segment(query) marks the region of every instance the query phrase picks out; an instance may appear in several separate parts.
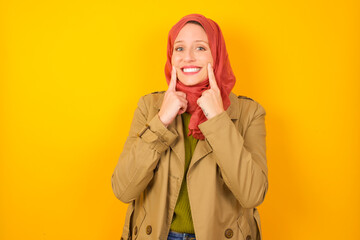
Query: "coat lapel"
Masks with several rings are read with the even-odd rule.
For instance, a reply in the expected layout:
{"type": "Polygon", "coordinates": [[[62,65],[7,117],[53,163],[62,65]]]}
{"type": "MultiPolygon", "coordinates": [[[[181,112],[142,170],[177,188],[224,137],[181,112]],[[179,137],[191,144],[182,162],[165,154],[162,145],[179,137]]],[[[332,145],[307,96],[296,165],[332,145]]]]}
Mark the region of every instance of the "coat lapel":
{"type": "Polygon", "coordinates": [[[180,160],[181,165],[179,166],[184,166],[185,164],[185,146],[184,139],[183,126],[182,119],[181,115],[177,115],[176,119],[169,125],[169,128],[172,128],[176,130],[178,134],[178,139],[175,145],[171,146],[170,146],[180,160]]]}
{"type": "MultiPolygon", "coordinates": [[[[213,151],[213,149],[205,137],[205,140],[199,140],[194,151],[189,168],[189,171],[195,163],[202,159],[207,155],[213,151]]],[[[238,99],[236,95],[232,93],[230,93],[230,100],[231,104],[230,105],[226,111],[229,116],[233,121],[234,122],[238,117],[239,113],[238,108],[238,99]]]]}

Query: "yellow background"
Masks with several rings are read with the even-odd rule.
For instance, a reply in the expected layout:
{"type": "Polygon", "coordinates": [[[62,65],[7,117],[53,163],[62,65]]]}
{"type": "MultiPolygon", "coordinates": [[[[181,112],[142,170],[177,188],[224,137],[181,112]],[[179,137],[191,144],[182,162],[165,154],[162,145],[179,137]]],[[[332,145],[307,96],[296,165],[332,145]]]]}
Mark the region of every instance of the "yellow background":
{"type": "Polygon", "coordinates": [[[126,205],[117,200],[111,190],[111,176],[127,136],[135,107],[140,96],[156,91],[167,89],[164,73],[168,30],[183,16],[192,13],[200,13],[216,21],[222,29],[237,82],[233,92],[253,98],[267,110],[267,152],[269,172],[269,191],[260,209],[264,239],[360,239],[360,215],[359,92],[360,40],[359,1],[278,1],[147,1],[130,3],[118,1],[38,1],[1,1],[0,6],[0,175],[0,239],[52,239],[119,239],[125,215],[126,205]]]}

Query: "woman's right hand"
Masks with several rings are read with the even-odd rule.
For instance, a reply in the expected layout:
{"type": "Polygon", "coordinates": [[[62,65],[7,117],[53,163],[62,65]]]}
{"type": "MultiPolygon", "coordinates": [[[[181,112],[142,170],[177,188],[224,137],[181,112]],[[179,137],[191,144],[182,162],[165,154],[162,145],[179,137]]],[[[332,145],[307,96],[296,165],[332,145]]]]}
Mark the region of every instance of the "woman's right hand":
{"type": "Polygon", "coordinates": [[[176,91],[176,84],[177,78],[176,73],[176,69],[173,65],[172,69],[172,73],[170,82],[168,90],[165,93],[163,101],[160,110],[158,114],[161,121],[166,127],[173,121],[178,114],[182,114],[186,111],[188,102],[186,98],[186,94],[185,93],[180,91],[176,91]]]}

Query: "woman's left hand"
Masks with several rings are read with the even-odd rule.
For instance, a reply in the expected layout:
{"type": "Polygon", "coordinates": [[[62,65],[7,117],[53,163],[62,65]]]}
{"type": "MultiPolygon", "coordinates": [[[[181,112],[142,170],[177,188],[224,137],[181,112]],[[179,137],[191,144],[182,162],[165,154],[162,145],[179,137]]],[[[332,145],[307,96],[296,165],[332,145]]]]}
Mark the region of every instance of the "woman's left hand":
{"type": "Polygon", "coordinates": [[[215,77],[213,71],[213,69],[210,63],[208,63],[208,72],[210,87],[210,89],[206,90],[202,93],[202,96],[198,98],[197,103],[201,108],[208,120],[209,119],[210,119],[224,111],[222,99],[220,90],[217,85],[215,77]]]}

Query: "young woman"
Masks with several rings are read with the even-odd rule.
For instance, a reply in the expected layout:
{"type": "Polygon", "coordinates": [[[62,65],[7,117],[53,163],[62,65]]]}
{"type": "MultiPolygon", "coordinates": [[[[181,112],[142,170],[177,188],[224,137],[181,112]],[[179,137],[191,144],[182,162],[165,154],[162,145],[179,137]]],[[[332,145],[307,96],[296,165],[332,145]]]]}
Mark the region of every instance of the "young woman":
{"type": "Polygon", "coordinates": [[[112,188],[117,198],[125,203],[129,203],[121,239],[193,239],[202,240],[237,239],[242,240],[261,239],[260,217],[256,207],[262,203],[268,188],[268,174],[266,157],[265,128],[265,110],[260,104],[249,98],[235,95],[231,91],[235,83],[235,77],[231,68],[223,36],[217,23],[199,14],[191,14],[184,17],[172,27],[169,33],[165,75],[169,87],[166,92],[155,92],[141,97],[134,115],[129,134],[112,177],[112,188]]]}

